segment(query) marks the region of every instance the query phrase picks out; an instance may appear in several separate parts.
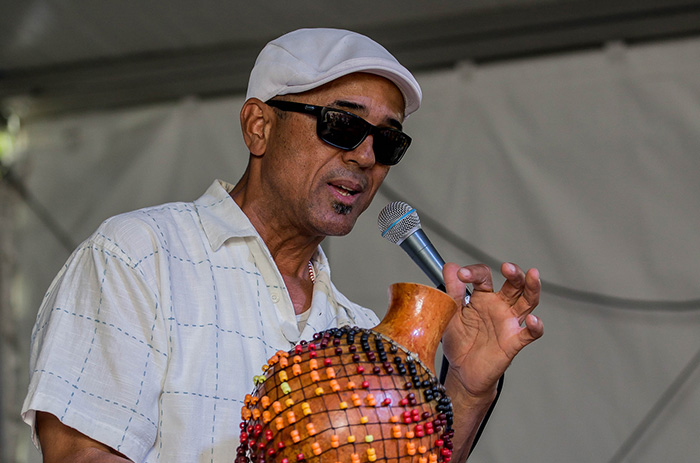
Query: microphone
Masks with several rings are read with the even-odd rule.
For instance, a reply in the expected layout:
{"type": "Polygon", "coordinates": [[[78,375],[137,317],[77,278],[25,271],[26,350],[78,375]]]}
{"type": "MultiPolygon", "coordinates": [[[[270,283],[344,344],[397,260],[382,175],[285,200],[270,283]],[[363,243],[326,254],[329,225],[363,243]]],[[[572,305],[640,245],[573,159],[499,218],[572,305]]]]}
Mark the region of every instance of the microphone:
{"type": "MultiPolygon", "coordinates": [[[[401,247],[438,288],[445,290],[445,285],[442,270],[445,262],[421,228],[420,220],[415,208],[402,201],[395,201],[388,204],[380,213],[378,219],[378,225],[382,236],[391,242],[401,247]]],[[[465,303],[468,303],[471,294],[468,288],[466,292],[465,303]]]]}
{"type": "MultiPolygon", "coordinates": [[[[408,253],[411,258],[424,272],[439,289],[445,291],[444,279],[442,275],[442,269],[445,262],[422,230],[419,218],[415,208],[402,201],[395,201],[388,204],[379,214],[378,223],[381,235],[393,243],[398,245],[408,253]]],[[[469,451],[470,456],[482,434],[500,396],[504,382],[504,373],[498,381],[496,396],[491,404],[478,429],[475,438],[469,451]]],[[[442,364],[439,381],[444,385],[449,367],[447,357],[443,354],[442,364]]],[[[464,305],[468,304],[471,296],[470,285],[465,290],[464,305]]]]}

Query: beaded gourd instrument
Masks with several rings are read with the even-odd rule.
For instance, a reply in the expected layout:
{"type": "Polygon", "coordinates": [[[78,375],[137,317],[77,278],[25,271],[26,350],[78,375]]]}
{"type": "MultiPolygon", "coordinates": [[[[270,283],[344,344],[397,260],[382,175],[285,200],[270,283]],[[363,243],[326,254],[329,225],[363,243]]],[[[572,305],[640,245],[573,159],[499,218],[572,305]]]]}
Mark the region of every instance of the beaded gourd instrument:
{"type": "Polygon", "coordinates": [[[390,287],[391,304],[384,319],[374,330],[347,326],[316,333],[310,342],[303,341],[289,351],[276,353],[263,368],[263,374],[255,377],[255,390],[245,398],[236,463],[360,463],[382,461],[390,463],[447,463],[451,460],[453,414],[450,400],[434,373],[434,356],[440,337],[456,308],[454,301],[444,293],[423,285],[400,283],[390,287]]]}

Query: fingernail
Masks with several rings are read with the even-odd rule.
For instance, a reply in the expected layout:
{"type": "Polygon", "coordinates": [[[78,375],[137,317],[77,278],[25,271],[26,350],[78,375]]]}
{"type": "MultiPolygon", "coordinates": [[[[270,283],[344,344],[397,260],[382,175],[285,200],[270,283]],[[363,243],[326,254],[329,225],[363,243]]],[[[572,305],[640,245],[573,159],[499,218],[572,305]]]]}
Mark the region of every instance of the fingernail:
{"type": "Polygon", "coordinates": [[[471,276],[471,271],[465,268],[461,268],[459,271],[461,277],[464,278],[470,278],[471,276]]]}

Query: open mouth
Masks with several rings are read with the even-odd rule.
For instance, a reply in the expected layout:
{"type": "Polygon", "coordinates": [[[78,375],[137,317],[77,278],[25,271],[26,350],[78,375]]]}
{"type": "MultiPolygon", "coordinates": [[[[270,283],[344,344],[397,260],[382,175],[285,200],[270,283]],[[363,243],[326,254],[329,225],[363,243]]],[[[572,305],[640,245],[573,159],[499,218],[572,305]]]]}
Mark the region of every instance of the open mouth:
{"type": "Polygon", "coordinates": [[[350,197],[355,195],[359,193],[359,191],[347,186],[339,184],[331,183],[330,185],[342,196],[346,197],[350,197]]]}

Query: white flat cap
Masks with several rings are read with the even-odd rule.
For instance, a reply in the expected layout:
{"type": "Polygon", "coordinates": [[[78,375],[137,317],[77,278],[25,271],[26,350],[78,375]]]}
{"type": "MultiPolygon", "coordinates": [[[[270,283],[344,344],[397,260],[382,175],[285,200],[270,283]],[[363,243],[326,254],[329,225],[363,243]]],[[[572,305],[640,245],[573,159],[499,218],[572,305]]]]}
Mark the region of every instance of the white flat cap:
{"type": "Polygon", "coordinates": [[[421,88],[413,75],[390,54],[384,47],[366,36],[346,30],[321,28],[295,30],[268,43],[259,54],[250,75],[246,99],[253,97],[266,101],[275,96],[280,95],[305,92],[348,74],[362,72],[378,75],[388,79],[396,85],[403,95],[405,103],[405,115],[407,116],[419,108],[422,96],[421,88]]]}

